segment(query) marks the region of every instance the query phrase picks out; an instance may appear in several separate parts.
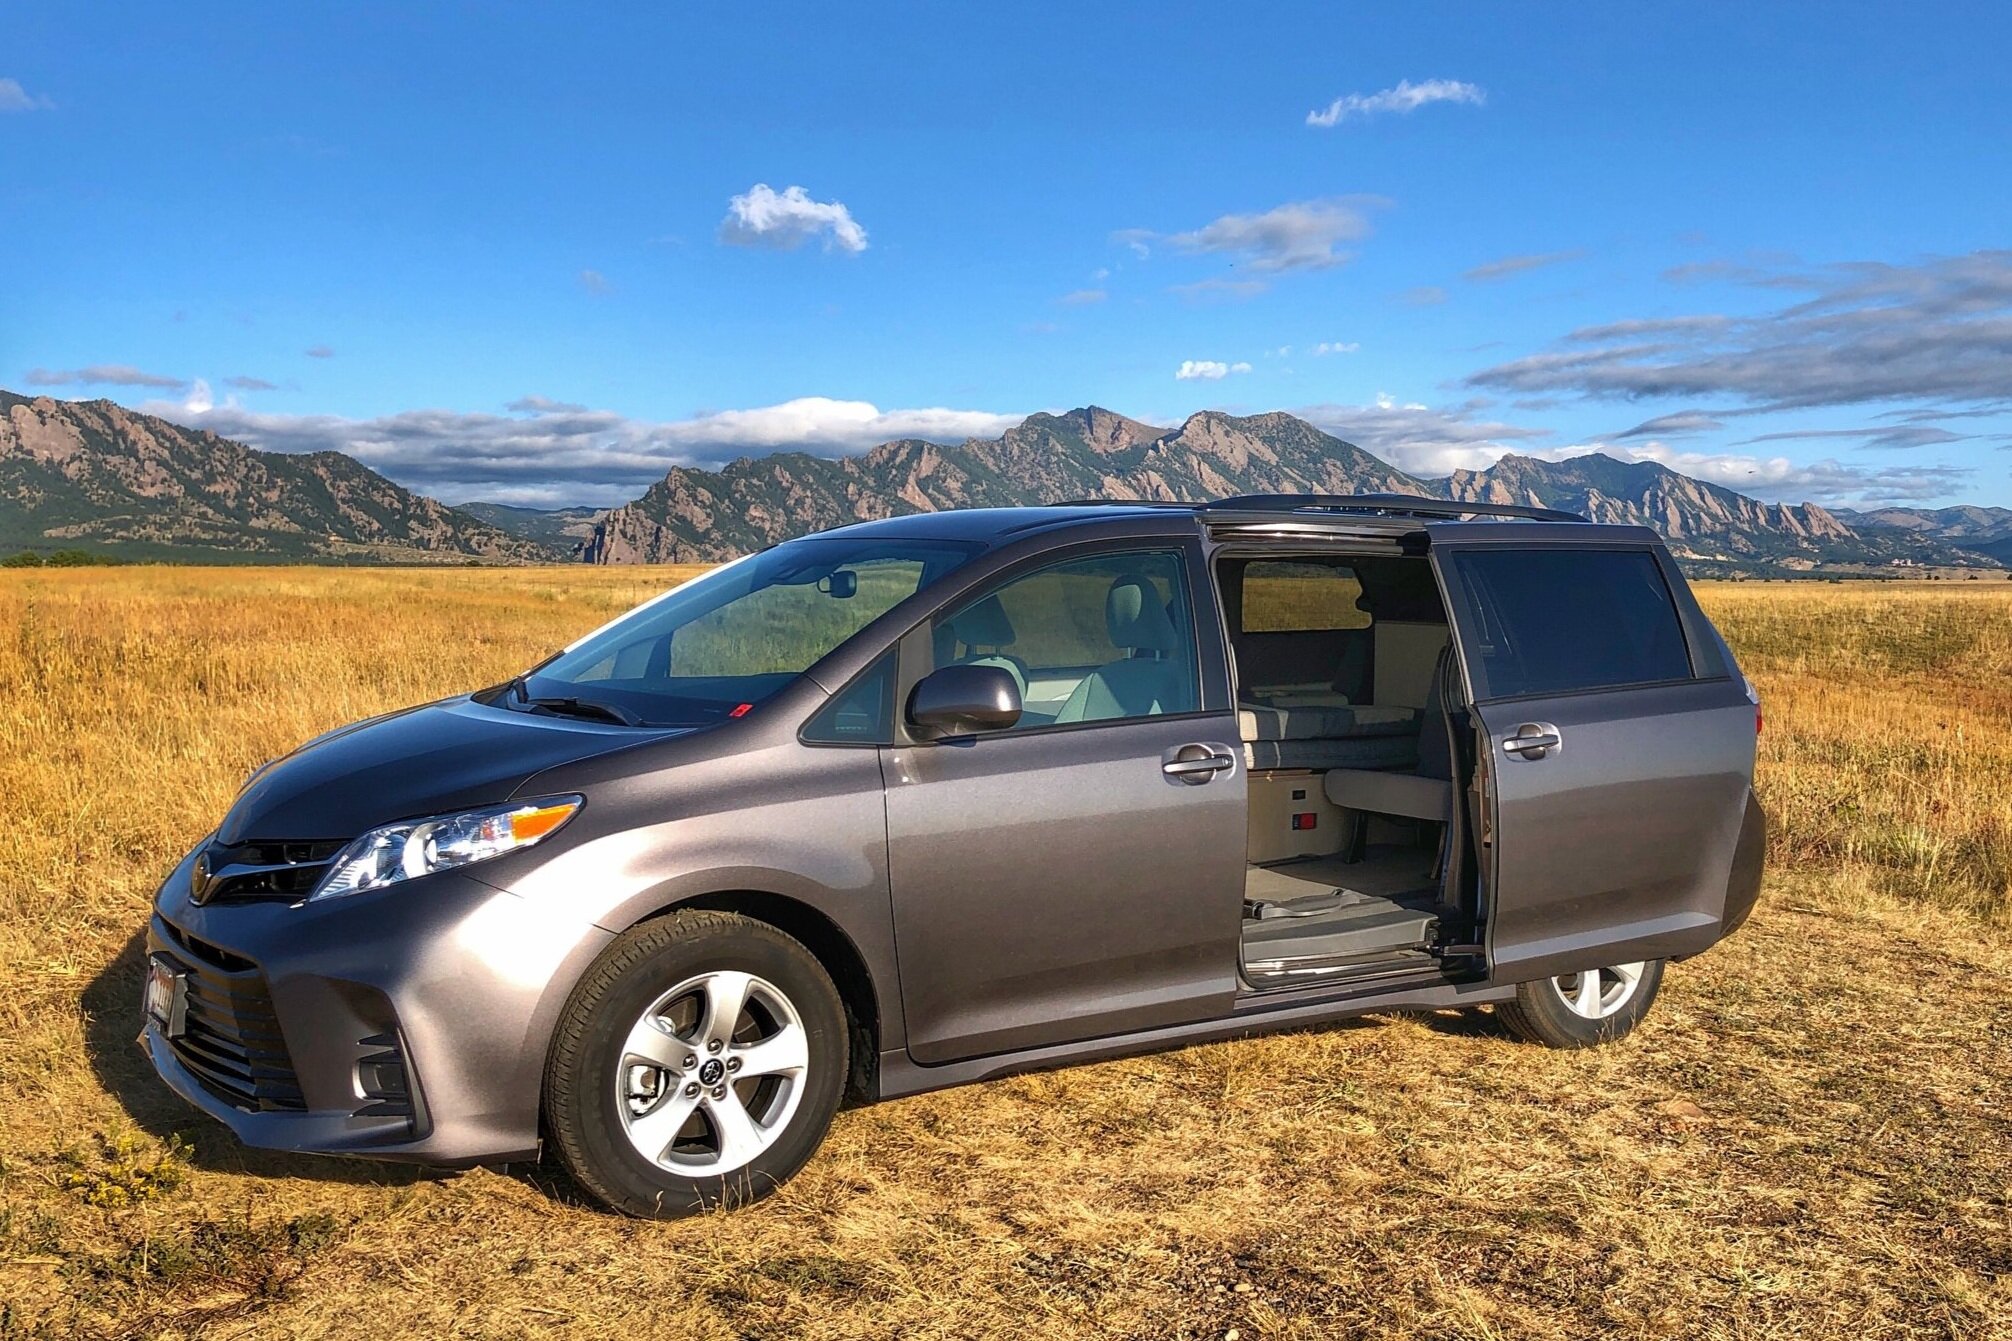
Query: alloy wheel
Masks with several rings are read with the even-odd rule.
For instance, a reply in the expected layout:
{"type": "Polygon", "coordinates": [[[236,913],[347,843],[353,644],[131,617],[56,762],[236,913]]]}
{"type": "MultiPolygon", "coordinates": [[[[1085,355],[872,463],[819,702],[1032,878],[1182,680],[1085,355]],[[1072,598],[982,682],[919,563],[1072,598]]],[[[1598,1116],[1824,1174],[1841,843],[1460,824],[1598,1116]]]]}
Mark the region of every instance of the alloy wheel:
{"type": "Polygon", "coordinates": [[[691,1178],[715,1177],[741,1170],[773,1145],[788,1126],[804,1094],[809,1057],[809,1037],[797,1009],[775,985],[749,973],[721,969],[689,978],[662,994],[628,1031],[616,1079],[618,1106],[627,1138],[643,1158],[666,1170],[691,1178]]]}
{"type": "Polygon", "coordinates": [[[1642,961],[1553,977],[1550,981],[1552,987],[1568,1010],[1584,1019],[1601,1020],[1616,1014],[1635,996],[1645,965],[1642,961]]]}

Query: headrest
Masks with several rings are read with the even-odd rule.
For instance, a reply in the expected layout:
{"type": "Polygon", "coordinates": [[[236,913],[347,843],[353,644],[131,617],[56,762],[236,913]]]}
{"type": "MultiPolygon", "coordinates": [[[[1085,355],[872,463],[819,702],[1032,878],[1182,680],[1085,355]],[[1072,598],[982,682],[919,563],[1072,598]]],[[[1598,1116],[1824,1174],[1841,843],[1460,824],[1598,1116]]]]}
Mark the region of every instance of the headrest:
{"type": "Polygon", "coordinates": [[[1115,580],[1107,593],[1106,608],[1107,627],[1112,644],[1120,648],[1149,651],[1169,656],[1178,650],[1178,636],[1157,593],[1150,583],[1140,578],[1128,577],[1115,580]]]}
{"type": "Polygon", "coordinates": [[[949,626],[954,638],[967,647],[1003,647],[1014,642],[1016,634],[1001,602],[996,594],[987,596],[950,619],[949,626]]]}

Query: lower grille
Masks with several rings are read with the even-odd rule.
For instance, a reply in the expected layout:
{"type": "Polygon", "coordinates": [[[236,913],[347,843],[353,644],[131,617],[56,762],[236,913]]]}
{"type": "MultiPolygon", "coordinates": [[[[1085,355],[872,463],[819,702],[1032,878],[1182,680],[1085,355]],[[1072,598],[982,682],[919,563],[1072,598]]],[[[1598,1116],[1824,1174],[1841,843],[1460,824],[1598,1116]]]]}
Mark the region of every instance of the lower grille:
{"type": "Polygon", "coordinates": [[[239,1109],[250,1111],[304,1111],[306,1106],[262,974],[252,962],[209,945],[164,921],[175,949],[170,954],[186,971],[187,1004],[184,1033],[167,1041],[181,1063],[210,1091],[239,1109]]]}

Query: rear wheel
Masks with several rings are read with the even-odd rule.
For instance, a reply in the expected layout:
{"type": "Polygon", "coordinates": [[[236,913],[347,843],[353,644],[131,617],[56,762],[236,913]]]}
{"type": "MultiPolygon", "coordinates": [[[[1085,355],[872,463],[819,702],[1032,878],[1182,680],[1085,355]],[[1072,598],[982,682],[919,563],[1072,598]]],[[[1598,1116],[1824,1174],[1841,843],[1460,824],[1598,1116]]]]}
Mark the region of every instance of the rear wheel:
{"type": "Polygon", "coordinates": [[[1645,961],[1589,970],[1519,984],[1515,1000],[1496,1006],[1496,1015],[1512,1033],[1523,1039],[1556,1048],[1583,1048],[1608,1042],[1628,1034],[1647,1015],[1659,988],[1663,970],[1663,961],[1645,961]]]}
{"type": "Polygon", "coordinates": [[[844,1011],[831,979],[804,946],[768,925],[722,912],[686,911],[637,927],[611,944],[578,985],[559,1024],[547,1070],[544,1113],[556,1152],[577,1181],[599,1201],[631,1215],[666,1218],[760,1199],[797,1171],[819,1145],[841,1097],[849,1060],[844,1011]]]}

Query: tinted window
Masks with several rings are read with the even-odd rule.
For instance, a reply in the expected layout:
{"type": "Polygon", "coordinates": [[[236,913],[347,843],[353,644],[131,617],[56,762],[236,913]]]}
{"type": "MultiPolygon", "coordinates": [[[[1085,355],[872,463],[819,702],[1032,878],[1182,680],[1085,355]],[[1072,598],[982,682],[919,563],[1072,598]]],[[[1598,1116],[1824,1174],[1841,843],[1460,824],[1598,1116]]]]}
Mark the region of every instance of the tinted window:
{"type": "Polygon", "coordinates": [[[891,744],[892,708],[895,677],[896,654],[890,651],[827,703],[805,726],[800,738],[808,742],[842,744],[891,744]]]}
{"type": "Polygon", "coordinates": [[[1247,633],[1303,632],[1369,628],[1373,620],[1361,604],[1363,587],[1353,567],[1314,560],[1253,560],[1243,567],[1241,631],[1247,633]]]}
{"type": "Polygon", "coordinates": [[[1556,693],[1690,678],[1692,670],[1678,614],[1659,564],[1646,550],[1489,550],[1455,553],[1452,561],[1464,591],[1468,629],[1463,636],[1481,697],[1496,698],[1556,693]]]}
{"type": "Polygon", "coordinates": [[[1012,579],[934,621],[935,664],[988,664],[1007,668],[1022,685],[1023,715],[1015,729],[1196,711],[1199,704],[1195,646],[1184,563],[1176,551],[1107,553],[1063,562],[1012,579]]]}

